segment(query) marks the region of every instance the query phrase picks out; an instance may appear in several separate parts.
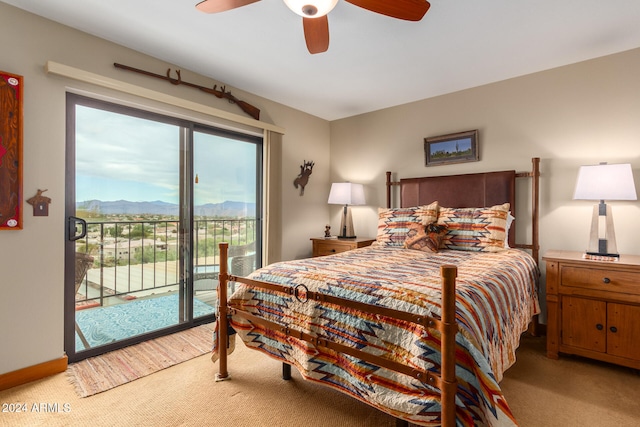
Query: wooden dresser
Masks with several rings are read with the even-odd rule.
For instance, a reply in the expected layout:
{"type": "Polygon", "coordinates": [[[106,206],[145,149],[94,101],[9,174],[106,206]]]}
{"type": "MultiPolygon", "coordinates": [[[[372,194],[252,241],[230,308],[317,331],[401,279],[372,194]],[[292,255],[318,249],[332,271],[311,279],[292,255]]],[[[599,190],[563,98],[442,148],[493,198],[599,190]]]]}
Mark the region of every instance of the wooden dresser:
{"type": "Polygon", "coordinates": [[[557,359],[560,353],[574,354],[634,368],[640,370],[640,256],[621,255],[619,261],[599,261],[582,259],[582,252],[559,251],[555,250],[547,252],[543,258],[546,262],[547,342],[547,357],[557,359]]]}
{"type": "Polygon", "coordinates": [[[365,238],[340,239],[336,238],[311,238],[313,249],[312,255],[313,257],[329,255],[347,251],[354,249],[369,246],[377,239],[365,237],[365,238]]]}

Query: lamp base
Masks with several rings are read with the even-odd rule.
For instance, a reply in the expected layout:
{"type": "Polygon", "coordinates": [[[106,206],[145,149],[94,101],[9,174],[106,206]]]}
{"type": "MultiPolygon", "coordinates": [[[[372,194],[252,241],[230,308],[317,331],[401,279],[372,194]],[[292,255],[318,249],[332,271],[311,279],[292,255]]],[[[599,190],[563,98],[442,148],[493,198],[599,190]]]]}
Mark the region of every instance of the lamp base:
{"type": "Polygon", "coordinates": [[[601,201],[600,204],[594,205],[592,213],[592,221],[591,225],[589,245],[586,253],[590,255],[610,257],[620,257],[617,253],[617,247],[611,207],[601,201]]]}
{"type": "Polygon", "coordinates": [[[346,204],[343,208],[343,215],[341,221],[340,229],[340,233],[337,237],[340,239],[352,239],[356,238],[353,225],[351,210],[346,204]]]}

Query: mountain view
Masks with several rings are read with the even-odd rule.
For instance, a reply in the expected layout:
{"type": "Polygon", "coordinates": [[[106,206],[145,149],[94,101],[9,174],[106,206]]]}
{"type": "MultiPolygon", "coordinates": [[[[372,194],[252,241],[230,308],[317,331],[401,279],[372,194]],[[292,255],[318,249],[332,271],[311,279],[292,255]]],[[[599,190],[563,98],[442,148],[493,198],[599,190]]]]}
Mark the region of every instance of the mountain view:
{"type": "MultiPolygon", "coordinates": [[[[179,205],[161,201],[143,202],[134,202],[123,200],[111,201],[90,200],[76,203],[76,209],[91,212],[99,213],[107,215],[122,214],[134,215],[149,214],[173,216],[177,216],[179,212],[179,205]]],[[[211,203],[193,207],[195,216],[230,218],[251,218],[256,216],[256,207],[255,203],[250,203],[230,201],[226,201],[221,203],[211,203]]]]}

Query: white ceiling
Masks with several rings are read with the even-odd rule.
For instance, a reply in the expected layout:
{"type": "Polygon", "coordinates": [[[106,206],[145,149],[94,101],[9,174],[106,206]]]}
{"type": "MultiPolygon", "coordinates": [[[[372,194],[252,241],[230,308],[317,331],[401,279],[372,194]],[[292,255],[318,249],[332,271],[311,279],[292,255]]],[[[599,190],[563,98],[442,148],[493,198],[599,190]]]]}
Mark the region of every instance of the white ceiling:
{"type": "Polygon", "coordinates": [[[640,46],[640,0],[431,0],[431,8],[421,22],[407,22],[372,13],[341,0],[329,15],[330,45],[326,53],[311,55],[307,52],[302,29],[302,18],[289,10],[282,0],[265,0],[230,11],[208,15],[195,10],[196,0],[3,0],[1,1],[202,74],[223,83],[329,120],[339,119],[631,49],[640,46]]]}

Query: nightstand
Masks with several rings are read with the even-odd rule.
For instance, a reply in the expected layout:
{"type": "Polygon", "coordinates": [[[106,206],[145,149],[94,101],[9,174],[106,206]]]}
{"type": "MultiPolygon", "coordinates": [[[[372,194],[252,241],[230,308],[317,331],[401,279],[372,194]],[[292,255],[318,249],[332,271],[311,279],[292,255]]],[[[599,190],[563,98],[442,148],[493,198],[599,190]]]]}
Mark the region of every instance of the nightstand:
{"type": "Polygon", "coordinates": [[[312,255],[313,257],[329,255],[347,251],[358,248],[369,246],[377,239],[373,238],[355,238],[349,239],[327,238],[311,238],[313,249],[312,255]]]}
{"type": "Polygon", "coordinates": [[[599,261],[583,259],[581,252],[559,251],[554,250],[547,252],[543,258],[546,262],[547,342],[547,357],[557,359],[559,353],[573,354],[638,369],[640,369],[640,342],[638,338],[640,331],[640,256],[621,255],[618,261],[599,261]]]}

